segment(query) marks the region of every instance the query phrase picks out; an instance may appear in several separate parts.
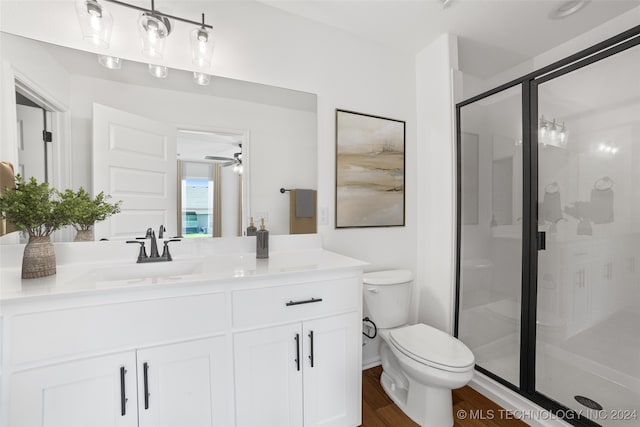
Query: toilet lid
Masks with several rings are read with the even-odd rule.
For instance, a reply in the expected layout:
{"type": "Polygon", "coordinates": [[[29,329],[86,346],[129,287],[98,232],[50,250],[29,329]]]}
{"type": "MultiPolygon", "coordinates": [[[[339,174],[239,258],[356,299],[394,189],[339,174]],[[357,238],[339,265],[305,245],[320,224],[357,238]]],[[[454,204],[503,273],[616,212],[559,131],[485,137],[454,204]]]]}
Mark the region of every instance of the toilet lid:
{"type": "Polygon", "coordinates": [[[396,348],[409,357],[422,363],[443,369],[454,369],[467,368],[471,366],[475,363],[474,355],[464,343],[444,332],[424,324],[417,324],[390,331],[390,337],[392,342],[396,348]]]}

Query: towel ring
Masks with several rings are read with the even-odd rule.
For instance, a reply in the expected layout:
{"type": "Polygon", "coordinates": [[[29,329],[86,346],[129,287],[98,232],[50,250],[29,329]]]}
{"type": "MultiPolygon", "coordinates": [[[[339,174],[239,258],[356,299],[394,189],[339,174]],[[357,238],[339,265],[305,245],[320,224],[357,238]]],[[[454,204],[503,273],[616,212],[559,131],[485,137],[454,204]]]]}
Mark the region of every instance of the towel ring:
{"type": "Polygon", "coordinates": [[[559,188],[558,183],[554,181],[554,182],[551,183],[545,186],[545,192],[548,194],[554,194],[559,192],[559,188]]]}
{"type": "Polygon", "coordinates": [[[600,190],[604,190],[612,188],[614,184],[614,182],[609,176],[605,176],[595,181],[594,185],[594,189],[600,190]]]}

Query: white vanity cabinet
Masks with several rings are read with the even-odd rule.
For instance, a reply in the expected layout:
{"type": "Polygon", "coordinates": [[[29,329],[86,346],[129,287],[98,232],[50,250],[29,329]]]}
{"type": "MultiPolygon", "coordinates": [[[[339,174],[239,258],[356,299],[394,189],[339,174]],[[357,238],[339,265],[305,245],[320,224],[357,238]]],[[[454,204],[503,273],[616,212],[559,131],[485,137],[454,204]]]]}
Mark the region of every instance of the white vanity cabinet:
{"type": "Polygon", "coordinates": [[[240,291],[233,293],[234,325],[251,326],[258,328],[234,333],[234,339],[237,427],[345,427],[359,425],[361,410],[361,342],[360,279],[354,277],[327,282],[240,291]],[[288,323],[265,327],[259,326],[276,321],[288,323]],[[252,312],[245,309],[252,305],[256,308],[252,312]]]}
{"type": "Polygon", "coordinates": [[[14,293],[12,299],[0,293],[1,387],[0,427],[357,427],[361,420],[361,370],[362,262],[320,250],[276,256],[257,264],[242,277],[235,266],[226,276],[216,270],[210,275],[162,280],[139,279],[114,283],[65,283],[53,278],[51,288],[27,288],[33,282],[21,283],[25,294],[14,293]]]}

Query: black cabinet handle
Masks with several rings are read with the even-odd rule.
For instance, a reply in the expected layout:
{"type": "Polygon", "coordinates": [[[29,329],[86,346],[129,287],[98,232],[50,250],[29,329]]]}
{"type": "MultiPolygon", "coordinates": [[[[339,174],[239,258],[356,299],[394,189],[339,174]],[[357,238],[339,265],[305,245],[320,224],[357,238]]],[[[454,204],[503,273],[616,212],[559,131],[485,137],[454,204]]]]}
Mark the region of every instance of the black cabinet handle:
{"type": "Polygon", "coordinates": [[[310,365],[313,369],[314,365],[314,337],[313,330],[311,330],[308,335],[310,339],[310,353],[309,357],[310,361],[310,365]]]}
{"type": "Polygon", "coordinates": [[[537,248],[539,251],[544,250],[546,250],[546,232],[540,230],[537,234],[537,248]]]}
{"type": "Polygon", "coordinates": [[[297,368],[297,371],[300,371],[300,348],[299,335],[297,332],[295,337],[296,345],[296,358],[295,360],[297,368]]]}
{"type": "Polygon", "coordinates": [[[149,367],[147,362],[143,362],[143,371],[144,393],[144,402],[145,410],[149,410],[149,398],[150,394],[149,394],[148,373],[148,367],[149,367]]]}
{"type": "Polygon", "coordinates": [[[324,300],[321,298],[311,298],[310,300],[294,301],[290,300],[290,301],[286,303],[286,306],[292,306],[305,304],[321,302],[324,300]]]}
{"type": "Polygon", "coordinates": [[[124,366],[120,367],[120,375],[121,397],[121,416],[125,416],[126,414],[126,405],[127,401],[126,394],[125,375],[127,371],[126,370],[124,366]]]}

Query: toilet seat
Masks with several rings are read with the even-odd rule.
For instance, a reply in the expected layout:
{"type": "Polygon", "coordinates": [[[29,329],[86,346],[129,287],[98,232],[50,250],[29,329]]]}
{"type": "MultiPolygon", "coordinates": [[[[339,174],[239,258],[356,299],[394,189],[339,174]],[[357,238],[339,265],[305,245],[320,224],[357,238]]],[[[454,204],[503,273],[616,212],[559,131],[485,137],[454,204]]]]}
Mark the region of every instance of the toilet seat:
{"type": "Polygon", "coordinates": [[[442,331],[424,324],[416,324],[389,331],[389,340],[395,348],[408,357],[420,363],[442,370],[454,372],[465,372],[474,366],[475,360],[473,353],[462,342],[442,331]]]}

